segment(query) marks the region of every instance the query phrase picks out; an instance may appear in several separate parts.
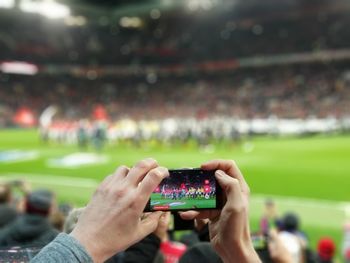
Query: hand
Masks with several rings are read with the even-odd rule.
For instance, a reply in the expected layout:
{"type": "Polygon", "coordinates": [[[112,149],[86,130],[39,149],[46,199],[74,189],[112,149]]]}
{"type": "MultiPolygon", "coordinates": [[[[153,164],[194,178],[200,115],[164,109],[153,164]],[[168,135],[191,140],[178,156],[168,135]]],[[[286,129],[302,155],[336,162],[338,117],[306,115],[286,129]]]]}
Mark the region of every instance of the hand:
{"type": "Polygon", "coordinates": [[[94,194],[91,200],[79,218],[78,222],[71,235],[79,241],[85,248],[95,262],[103,262],[115,254],[123,250],[147,236],[155,230],[162,212],[149,213],[142,221],[141,217],[144,209],[153,191],[168,174],[168,169],[159,167],[156,161],[152,159],[145,159],[130,169],[125,166],[119,167],[115,173],[105,178],[94,194]]]}
{"type": "Polygon", "coordinates": [[[249,202],[249,188],[236,164],[232,161],[226,160],[213,160],[202,165],[201,168],[205,170],[217,170],[215,176],[222,189],[227,200],[222,210],[207,210],[199,212],[197,211],[188,211],[180,214],[183,219],[200,219],[209,218],[209,230],[211,243],[216,251],[224,262],[261,262],[253,247],[250,236],[248,212],[249,202]]]}

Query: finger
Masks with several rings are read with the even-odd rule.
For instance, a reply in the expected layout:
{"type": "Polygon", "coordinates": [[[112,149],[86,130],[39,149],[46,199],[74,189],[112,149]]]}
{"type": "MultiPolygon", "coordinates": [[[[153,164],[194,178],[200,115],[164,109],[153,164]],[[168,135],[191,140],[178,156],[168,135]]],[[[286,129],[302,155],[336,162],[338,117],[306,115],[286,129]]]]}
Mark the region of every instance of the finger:
{"type": "Polygon", "coordinates": [[[236,203],[240,203],[241,197],[241,187],[239,182],[240,181],[235,178],[231,177],[224,172],[220,170],[215,171],[215,176],[219,184],[224,191],[225,192],[227,201],[226,200],[227,206],[227,207],[231,207],[234,202],[236,207],[236,203]]]}
{"type": "Polygon", "coordinates": [[[127,178],[127,180],[135,186],[137,186],[143,179],[148,172],[153,169],[157,167],[159,167],[158,166],[157,162],[153,159],[151,158],[147,158],[149,159],[145,159],[139,162],[133,167],[130,170],[126,178],[127,178]]]}
{"type": "Polygon", "coordinates": [[[159,220],[163,213],[164,212],[158,211],[150,214],[141,221],[140,226],[139,232],[140,234],[140,239],[141,239],[155,231],[158,225],[159,220]]]}
{"type": "Polygon", "coordinates": [[[114,172],[112,176],[112,180],[110,180],[114,183],[120,181],[125,178],[126,178],[127,175],[130,169],[127,166],[123,165],[121,166],[119,166],[115,172],[114,172]]]}
{"type": "Polygon", "coordinates": [[[201,210],[200,212],[198,211],[188,210],[190,211],[183,212],[179,212],[180,217],[185,220],[202,219],[208,219],[213,220],[217,218],[220,214],[220,210],[201,210]]]}
{"type": "Polygon", "coordinates": [[[112,174],[108,175],[102,182],[100,185],[100,187],[104,187],[102,188],[108,187],[116,181],[120,180],[126,176],[128,171],[129,171],[129,168],[125,166],[119,166],[116,171],[112,174]]]}
{"type": "Polygon", "coordinates": [[[185,220],[191,220],[195,219],[198,215],[199,217],[200,212],[196,211],[194,211],[190,210],[190,211],[183,212],[179,212],[180,217],[185,220]]]}
{"type": "Polygon", "coordinates": [[[153,169],[147,173],[147,174],[139,185],[138,188],[138,195],[143,198],[140,201],[140,205],[144,207],[148,201],[148,200],[152,193],[161,182],[164,178],[168,177],[169,175],[168,169],[167,169],[163,167],[158,167],[153,169]]]}
{"type": "Polygon", "coordinates": [[[202,164],[201,168],[205,170],[217,170],[219,169],[224,171],[224,172],[232,177],[236,178],[240,182],[241,188],[244,193],[249,194],[250,190],[248,185],[245,180],[240,170],[236,164],[233,160],[223,160],[217,159],[219,160],[213,160],[202,164]]]}

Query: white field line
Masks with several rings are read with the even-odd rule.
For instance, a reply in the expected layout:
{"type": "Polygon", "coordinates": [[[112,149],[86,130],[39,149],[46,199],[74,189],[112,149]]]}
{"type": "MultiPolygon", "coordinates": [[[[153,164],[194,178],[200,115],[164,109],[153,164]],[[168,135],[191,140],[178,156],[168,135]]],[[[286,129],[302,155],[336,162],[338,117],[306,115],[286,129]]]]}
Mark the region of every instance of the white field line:
{"type": "Polygon", "coordinates": [[[74,177],[63,176],[46,174],[16,173],[0,173],[0,181],[2,180],[21,179],[25,179],[32,183],[42,184],[49,185],[66,186],[78,188],[96,188],[99,182],[93,179],[74,177]]]}
{"type": "Polygon", "coordinates": [[[266,200],[267,199],[271,199],[277,201],[276,203],[283,202],[284,204],[292,206],[292,205],[296,205],[300,207],[308,208],[313,209],[313,208],[338,210],[343,211],[345,211],[350,208],[350,202],[328,200],[311,198],[293,197],[273,195],[257,194],[251,196],[251,201],[256,202],[262,203],[263,204],[266,200]]]}

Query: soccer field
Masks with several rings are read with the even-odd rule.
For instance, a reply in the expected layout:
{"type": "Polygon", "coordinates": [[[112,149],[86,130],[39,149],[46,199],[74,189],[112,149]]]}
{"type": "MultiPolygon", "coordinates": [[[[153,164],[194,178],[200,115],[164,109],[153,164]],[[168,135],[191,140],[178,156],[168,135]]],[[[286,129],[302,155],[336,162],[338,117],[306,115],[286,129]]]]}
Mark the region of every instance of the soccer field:
{"type": "Polygon", "coordinates": [[[176,210],[187,209],[195,207],[199,209],[206,208],[215,208],[216,206],[216,199],[214,198],[207,199],[203,198],[198,198],[194,199],[186,198],[186,197],[175,200],[171,198],[167,198],[161,197],[161,194],[156,193],[152,193],[151,198],[151,210],[156,210],[156,207],[163,206],[161,207],[166,206],[171,210],[176,210]]]}
{"type": "Polygon", "coordinates": [[[251,203],[251,210],[252,228],[256,230],[256,223],[262,211],[264,200],[268,197],[274,198],[281,213],[292,210],[300,214],[303,228],[307,230],[313,243],[321,236],[326,235],[333,236],[340,243],[343,223],[350,208],[349,202],[350,196],[349,190],[350,184],[349,174],[350,168],[350,136],[318,136],[306,138],[256,138],[236,144],[222,142],[203,148],[198,148],[193,142],[185,145],[159,145],[155,142],[149,142],[141,148],[128,143],[115,144],[106,146],[102,153],[95,153],[92,148],[82,154],[75,145],[65,146],[53,143],[45,144],[39,141],[37,131],[31,130],[1,130],[0,135],[0,179],[7,180],[19,178],[24,178],[31,182],[34,187],[48,187],[54,189],[60,201],[68,201],[79,206],[84,205],[98,183],[107,175],[114,171],[117,166],[123,164],[131,166],[137,161],[143,158],[150,157],[157,159],[160,165],[170,168],[197,167],[203,162],[215,158],[234,159],[238,164],[250,185],[252,194],[251,203]]]}

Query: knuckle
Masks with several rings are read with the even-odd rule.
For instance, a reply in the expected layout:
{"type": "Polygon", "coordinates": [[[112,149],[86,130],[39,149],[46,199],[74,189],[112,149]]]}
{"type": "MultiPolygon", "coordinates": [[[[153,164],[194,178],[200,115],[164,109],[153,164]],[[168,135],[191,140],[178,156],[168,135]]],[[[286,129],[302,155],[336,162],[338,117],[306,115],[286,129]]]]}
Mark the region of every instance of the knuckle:
{"type": "Polygon", "coordinates": [[[118,199],[120,199],[124,197],[127,193],[127,189],[125,188],[122,188],[118,189],[115,191],[114,196],[118,199]]]}
{"type": "Polygon", "coordinates": [[[232,160],[229,161],[231,166],[234,167],[236,167],[237,166],[236,161],[232,160]]]}
{"type": "Polygon", "coordinates": [[[146,160],[142,160],[138,162],[136,166],[137,167],[142,169],[147,168],[148,168],[148,162],[146,160]]]}
{"type": "Polygon", "coordinates": [[[116,171],[117,171],[117,172],[125,170],[126,170],[129,168],[125,165],[121,165],[121,167],[120,165],[116,171]]]}
{"type": "Polygon", "coordinates": [[[243,203],[239,203],[241,204],[236,204],[232,206],[227,207],[227,210],[226,211],[231,214],[238,214],[242,213],[246,211],[246,208],[243,203]]]}
{"type": "Polygon", "coordinates": [[[136,166],[141,169],[149,169],[155,165],[156,163],[157,162],[153,159],[150,158],[146,159],[145,159],[138,162],[136,166]]]}
{"type": "Polygon", "coordinates": [[[121,173],[125,173],[124,172],[129,170],[129,168],[127,166],[123,165],[122,165],[118,167],[115,172],[114,175],[117,175],[121,173]]]}
{"type": "Polygon", "coordinates": [[[152,170],[150,174],[155,180],[161,180],[165,175],[165,170],[161,168],[156,168],[152,170]]]}
{"type": "Polygon", "coordinates": [[[110,190],[109,187],[105,186],[99,186],[96,191],[96,194],[100,195],[105,196],[110,194],[110,190]]]}
{"type": "Polygon", "coordinates": [[[140,198],[136,197],[137,198],[133,198],[131,199],[129,204],[129,208],[133,210],[138,207],[138,206],[141,202],[142,200],[140,198]]]}

